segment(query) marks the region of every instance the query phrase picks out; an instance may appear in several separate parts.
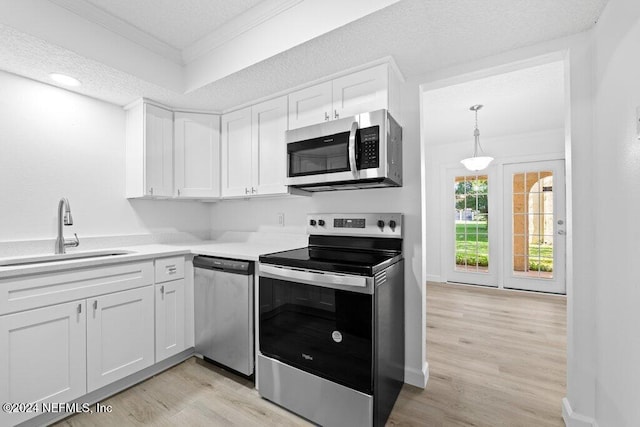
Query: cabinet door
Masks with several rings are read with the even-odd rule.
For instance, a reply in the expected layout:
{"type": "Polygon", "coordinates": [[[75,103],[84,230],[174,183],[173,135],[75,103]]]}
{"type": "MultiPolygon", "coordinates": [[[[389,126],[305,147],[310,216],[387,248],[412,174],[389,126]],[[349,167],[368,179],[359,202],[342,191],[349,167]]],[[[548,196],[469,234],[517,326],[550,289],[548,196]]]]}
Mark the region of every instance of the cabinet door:
{"type": "Polygon", "coordinates": [[[376,67],[351,74],[334,80],[333,83],[333,104],[332,119],[344,118],[358,114],[388,108],[388,65],[384,64],[376,67]]]}
{"type": "Polygon", "coordinates": [[[90,392],[145,368],[154,363],[154,286],[148,286],[140,288],[87,299],[87,391],[90,392]]]}
{"type": "Polygon", "coordinates": [[[156,316],[156,363],[178,353],[185,349],[185,283],[184,279],[180,279],[155,285],[156,291],[155,297],[156,307],[155,318],[156,316]]]}
{"type": "Polygon", "coordinates": [[[278,98],[252,106],[252,151],[253,155],[252,168],[253,183],[258,195],[287,193],[287,188],[285,184],[286,172],[286,155],[285,132],[287,128],[287,96],[278,98]]]}
{"type": "Polygon", "coordinates": [[[173,195],[173,112],[149,104],[145,104],[145,194],[153,196],[164,196],[169,197],[173,195]]]}
{"type": "Polygon", "coordinates": [[[252,167],[251,163],[252,155],[251,128],[251,106],[222,116],[222,149],[221,168],[222,172],[221,193],[222,197],[247,196],[251,194],[252,180],[252,167]]]}
{"type": "Polygon", "coordinates": [[[175,112],[175,189],[177,197],[220,197],[220,118],[216,115],[175,112]]]}
{"type": "Polygon", "coordinates": [[[288,109],[289,121],[289,129],[293,129],[323,122],[331,119],[332,90],[332,86],[331,82],[326,82],[321,84],[306,88],[288,95],[289,111],[288,109]]]}
{"type": "MultiPolygon", "coordinates": [[[[0,401],[17,403],[40,402],[67,402],[86,394],[86,306],[84,300],[36,309],[0,317],[0,401]]],[[[36,413],[8,414],[1,410],[0,415],[0,425],[13,425],[38,414],[36,413]]]]}

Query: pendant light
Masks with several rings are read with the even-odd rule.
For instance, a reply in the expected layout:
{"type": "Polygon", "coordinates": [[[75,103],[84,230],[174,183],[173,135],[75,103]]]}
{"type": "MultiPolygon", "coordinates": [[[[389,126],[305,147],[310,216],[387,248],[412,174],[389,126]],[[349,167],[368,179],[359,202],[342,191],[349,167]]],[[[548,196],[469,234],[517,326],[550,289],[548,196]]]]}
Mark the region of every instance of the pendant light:
{"type": "Polygon", "coordinates": [[[479,171],[487,168],[494,159],[493,157],[485,156],[478,156],[479,149],[482,154],[484,153],[480,145],[479,137],[480,135],[478,127],[478,110],[484,106],[482,105],[474,105],[470,107],[470,110],[475,112],[475,119],[474,142],[474,152],[473,157],[466,158],[460,161],[468,170],[473,171],[479,171]]]}

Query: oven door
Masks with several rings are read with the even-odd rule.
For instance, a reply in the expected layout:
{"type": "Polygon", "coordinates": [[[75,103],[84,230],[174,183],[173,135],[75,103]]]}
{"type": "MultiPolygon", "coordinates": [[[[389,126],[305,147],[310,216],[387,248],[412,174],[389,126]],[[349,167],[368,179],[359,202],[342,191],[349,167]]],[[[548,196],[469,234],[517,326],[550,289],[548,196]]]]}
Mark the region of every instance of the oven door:
{"type": "Polygon", "coordinates": [[[262,354],[305,371],[365,393],[372,394],[373,384],[373,296],[370,290],[371,278],[353,276],[355,287],[345,275],[337,275],[339,283],[335,284],[331,274],[305,272],[276,267],[266,266],[267,273],[261,269],[259,285],[259,326],[260,350],[262,354]],[[320,286],[312,284],[309,274],[328,277],[317,281],[320,286]],[[335,287],[324,287],[326,282],[335,287]],[[285,274],[278,275],[276,268],[285,274]],[[302,278],[296,279],[296,274],[300,274],[302,278]]]}

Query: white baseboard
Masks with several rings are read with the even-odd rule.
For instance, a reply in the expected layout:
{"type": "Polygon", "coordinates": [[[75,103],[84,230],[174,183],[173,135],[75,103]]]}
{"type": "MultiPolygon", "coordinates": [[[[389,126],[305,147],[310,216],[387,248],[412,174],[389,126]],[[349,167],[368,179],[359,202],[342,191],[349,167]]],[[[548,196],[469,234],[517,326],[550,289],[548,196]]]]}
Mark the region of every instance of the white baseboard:
{"type": "Polygon", "coordinates": [[[428,362],[425,361],[421,370],[410,368],[405,368],[405,383],[421,388],[425,389],[428,379],[429,375],[428,362]]]}
{"type": "Polygon", "coordinates": [[[442,282],[444,281],[442,277],[439,275],[433,275],[427,274],[426,277],[427,282],[442,282]]]}
{"type": "Polygon", "coordinates": [[[596,420],[590,417],[581,414],[574,411],[573,410],[567,398],[566,397],[562,399],[562,416],[566,427],[598,427],[596,420]]]}

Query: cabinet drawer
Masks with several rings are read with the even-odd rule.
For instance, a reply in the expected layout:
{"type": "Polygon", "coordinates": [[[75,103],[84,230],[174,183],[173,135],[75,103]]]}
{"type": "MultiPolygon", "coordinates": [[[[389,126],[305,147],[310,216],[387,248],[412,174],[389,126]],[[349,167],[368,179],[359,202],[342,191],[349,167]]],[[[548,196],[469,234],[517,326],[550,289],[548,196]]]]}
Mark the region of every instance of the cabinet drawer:
{"type": "Polygon", "coordinates": [[[184,257],[173,257],[169,258],[156,259],[155,263],[155,283],[160,283],[173,280],[184,278],[184,266],[185,262],[184,257]]]}
{"type": "Polygon", "coordinates": [[[51,272],[0,280],[0,315],[56,304],[149,285],[153,283],[153,265],[152,261],[119,264],[103,267],[51,272]]]}

